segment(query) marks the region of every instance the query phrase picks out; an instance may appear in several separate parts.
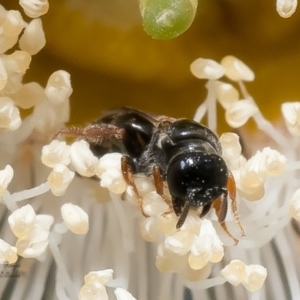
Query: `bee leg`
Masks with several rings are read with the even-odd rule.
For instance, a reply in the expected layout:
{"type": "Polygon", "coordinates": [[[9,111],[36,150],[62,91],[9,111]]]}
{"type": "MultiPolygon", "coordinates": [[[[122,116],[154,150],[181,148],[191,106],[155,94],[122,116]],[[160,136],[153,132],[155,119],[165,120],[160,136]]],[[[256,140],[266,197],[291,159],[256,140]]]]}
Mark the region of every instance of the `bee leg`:
{"type": "Polygon", "coordinates": [[[234,237],[229,231],[226,225],[225,220],[227,212],[228,207],[228,203],[227,194],[225,194],[223,198],[222,196],[215,200],[212,205],[215,209],[219,224],[229,237],[232,238],[236,245],[238,244],[239,240],[234,237]]]}
{"type": "Polygon", "coordinates": [[[145,212],[143,206],[142,198],[137,188],[133,178],[133,173],[131,165],[131,161],[130,157],[124,155],[121,159],[121,168],[123,176],[127,184],[132,187],[133,190],[137,198],[139,207],[140,207],[141,212],[145,217],[149,217],[145,212]]]}
{"type": "Polygon", "coordinates": [[[165,212],[165,214],[173,212],[172,201],[165,196],[163,188],[164,188],[163,181],[163,177],[161,168],[157,165],[155,166],[154,166],[153,170],[154,186],[155,184],[156,193],[160,195],[169,207],[169,210],[165,212]]]}
{"type": "Polygon", "coordinates": [[[67,137],[74,138],[80,138],[85,140],[89,143],[97,144],[101,144],[105,140],[109,139],[113,137],[117,139],[122,139],[124,135],[124,129],[115,126],[110,124],[97,123],[95,124],[91,124],[84,127],[78,127],[62,128],[55,134],[53,138],[55,138],[60,135],[67,137]]]}
{"type": "Polygon", "coordinates": [[[229,171],[227,184],[227,188],[231,202],[231,208],[234,215],[235,220],[239,227],[243,238],[244,237],[246,236],[245,231],[241,223],[239,214],[238,213],[236,198],[236,187],[234,178],[231,172],[229,171]]]}
{"type": "Polygon", "coordinates": [[[185,221],[189,211],[190,207],[190,201],[186,200],[182,209],[182,213],[181,213],[178,221],[176,225],[177,230],[178,229],[181,228],[185,221]]]}

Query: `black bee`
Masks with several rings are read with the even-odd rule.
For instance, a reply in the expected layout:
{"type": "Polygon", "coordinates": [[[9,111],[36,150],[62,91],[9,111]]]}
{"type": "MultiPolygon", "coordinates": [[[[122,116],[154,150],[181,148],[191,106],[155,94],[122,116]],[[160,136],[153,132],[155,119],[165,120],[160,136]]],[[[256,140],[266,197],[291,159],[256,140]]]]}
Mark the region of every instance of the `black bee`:
{"type": "Polygon", "coordinates": [[[222,157],[222,150],[217,136],[208,128],[194,121],[186,119],[176,119],[164,116],[156,116],[130,108],[125,107],[109,111],[101,118],[95,122],[83,128],[77,127],[60,129],[59,134],[85,139],[90,145],[92,151],[98,158],[109,152],[118,152],[123,154],[121,165],[123,174],[126,181],[132,187],[138,199],[142,213],[146,216],[143,209],[142,200],[133,178],[133,174],[140,174],[153,175],[157,193],[160,194],[179,218],[177,228],[182,227],[190,208],[201,209],[200,217],[204,217],[214,206],[220,225],[237,244],[238,241],[229,232],[224,221],[227,213],[228,203],[228,195],[232,199],[232,208],[237,222],[244,236],[244,231],[240,223],[235,200],[235,182],[222,157]],[[171,197],[171,201],[164,196],[163,185],[166,181],[171,197]]]}

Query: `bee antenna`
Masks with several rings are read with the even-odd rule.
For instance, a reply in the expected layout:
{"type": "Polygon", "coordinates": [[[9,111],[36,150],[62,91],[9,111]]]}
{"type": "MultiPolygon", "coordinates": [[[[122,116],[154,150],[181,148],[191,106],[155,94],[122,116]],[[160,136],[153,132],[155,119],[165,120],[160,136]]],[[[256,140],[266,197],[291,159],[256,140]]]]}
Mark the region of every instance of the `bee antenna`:
{"type": "Polygon", "coordinates": [[[182,210],[182,212],[176,225],[177,230],[178,229],[181,228],[181,227],[185,221],[188,213],[189,211],[190,205],[190,201],[186,200],[182,210]]]}

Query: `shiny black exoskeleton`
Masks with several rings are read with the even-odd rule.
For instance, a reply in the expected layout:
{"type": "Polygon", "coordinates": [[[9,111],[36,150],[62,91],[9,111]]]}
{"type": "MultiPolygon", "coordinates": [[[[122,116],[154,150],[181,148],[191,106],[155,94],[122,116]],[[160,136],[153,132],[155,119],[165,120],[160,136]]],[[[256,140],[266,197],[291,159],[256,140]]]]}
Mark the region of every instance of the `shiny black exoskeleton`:
{"type": "Polygon", "coordinates": [[[160,167],[163,180],[167,182],[173,205],[174,211],[179,218],[177,228],[181,227],[185,220],[190,208],[202,208],[200,218],[207,214],[215,200],[222,196],[226,198],[226,205],[225,216],[220,216],[222,222],[225,218],[227,207],[227,193],[228,169],[221,156],[222,152],[219,140],[213,132],[199,123],[185,119],[176,120],[165,116],[155,116],[130,108],[123,108],[109,112],[92,125],[102,127],[104,123],[122,130],[122,137],[111,136],[95,143],[89,141],[92,151],[99,157],[106,153],[116,151],[122,153],[130,158],[133,172],[138,173],[151,174],[154,167],[160,167]]]}

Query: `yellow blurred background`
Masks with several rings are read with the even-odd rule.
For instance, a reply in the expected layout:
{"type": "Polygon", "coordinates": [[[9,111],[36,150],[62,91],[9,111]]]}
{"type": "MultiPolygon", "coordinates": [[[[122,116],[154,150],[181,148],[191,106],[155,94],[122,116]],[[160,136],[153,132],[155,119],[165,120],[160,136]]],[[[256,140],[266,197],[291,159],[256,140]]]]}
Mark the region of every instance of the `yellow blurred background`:
{"type": "MultiPolygon", "coordinates": [[[[205,96],[205,82],[193,78],[189,70],[190,63],[198,57],[212,58],[218,61],[224,56],[231,54],[237,56],[253,69],[256,75],[255,81],[247,84],[248,90],[255,98],[265,115],[274,120],[280,116],[280,102],[300,99],[300,7],[290,19],[283,19],[276,13],[275,0],[200,0],[196,19],[190,29],[181,36],[173,40],[165,41],[154,40],[143,31],[141,18],[139,13],[138,0],[50,0],[50,10],[42,19],[47,40],[46,46],[34,59],[25,81],[33,80],[45,85],[50,74],[57,69],[64,69],[71,73],[72,83],[74,91],[71,97],[71,124],[83,124],[101,116],[101,111],[120,106],[129,106],[155,113],[178,117],[192,117],[196,108],[205,96]]],[[[1,0],[6,9],[19,8],[17,0],[1,0]]]]}

